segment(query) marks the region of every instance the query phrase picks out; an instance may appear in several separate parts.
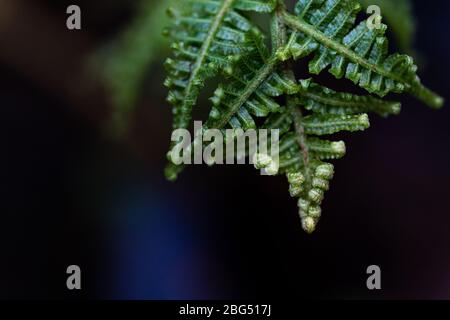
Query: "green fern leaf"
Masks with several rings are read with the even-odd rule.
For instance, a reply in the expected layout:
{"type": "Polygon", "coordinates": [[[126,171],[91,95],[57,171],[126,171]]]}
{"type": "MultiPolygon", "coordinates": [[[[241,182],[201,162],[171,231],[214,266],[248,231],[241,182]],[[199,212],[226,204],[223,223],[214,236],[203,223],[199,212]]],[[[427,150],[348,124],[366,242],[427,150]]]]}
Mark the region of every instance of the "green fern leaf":
{"type": "MultiPolygon", "coordinates": [[[[315,114],[303,117],[298,105],[292,104],[287,108],[283,108],[282,114],[273,114],[267,120],[264,127],[269,129],[282,128],[279,150],[278,174],[286,174],[289,184],[289,192],[292,197],[298,198],[299,214],[302,220],[303,229],[309,233],[313,232],[321,215],[321,205],[325,193],[329,188],[329,182],[332,178],[334,173],[333,165],[322,161],[342,158],[346,152],[346,147],[344,141],[329,141],[315,137],[343,131],[361,131],[369,128],[368,114],[350,115],[328,115],[315,114]]],[[[265,166],[255,162],[255,168],[265,168],[265,166]]],[[[266,161],[266,167],[273,164],[269,161],[266,161]]]]}
{"type": "Polygon", "coordinates": [[[175,26],[167,32],[174,41],[172,47],[174,54],[174,58],[170,58],[165,62],[169,74],[165,84],[170,89],[168,99],[173,106],[174,120],[173,128],[187,128],[191,119],[191,111],[197,101],[200,91],[203,87],[205,80],[215,76],[220,68],[226,68],[228,64],[227,56],[239,54],[241,50],[240,44],[244,41],[245,33],[254,27],[249,20],[240,14],[238,10],[250,10],[258,12],[267,12],[274,9],[274,1],[254,0],[185,0],[177,7],[172,8],[169,12],[175,22],[175,26]]]}
{"type": "Polygon", "coordinates": [[[443,105],[443,99],[422,85],[420,80],[416,74],[417,68],[410,56],[397,54],[387,56],[388,42],[384,35],[387,27],[383,25],[378,29],[370,30],[365,20],[354,27],[357,14],[361,8],[360,4],[353,0],[299,0],[296,6],[294,15],[284,12],[283,16],[284,20],[293,30],[286,48],[279,51],[279,56],[284,59],[291,57],[298,59],[314,53],[314,57],[310,62],[309,67],[310,73],[317,74],[330,67],[329,71],[338,79],[344,76],[368,91],[383,97],[391,92],[399,93],[407,92],[419,98],[432,107],[438,108],[443,105]]]}
{"type": "Polygon", "coordinates": [[[342,116],[338,115],[332,115],[328,116],[320,115],[316,115],[308,116],[303,119],[303,123],[307,134],[321,135],[327,135],[336,133],[342,131],[349,131],[351,132],[365,130],[370,126],[369,121],[367,114],[360,115],[346,115],[342,116]]]}
{"type": "Polygon", "coordinates": [[[308,80],[302,80],[299,92],[299,101],[306,109],[316,113],[327,114],[342,115],[366,113],[373,112],[383,117],[400,114],[401,109],[401,104],[397,102],[387,101],[370,96],[361,96],[348,93],[337,92],[325,87],[320,86],[308,80]]]}
{"type": "MultiPolygon", "coordinates": [[[[220,129],[228,128],[248,130],[257,128],[254,117],[266,117],[270,114],[280,112],[281,106],[273,99],[283,94],[295,94],[298,90],[298,86],[284,75],[276,70],[278,60],[275,56],[270,54],[264,43],[264,37],[258,29],[253,29],[245,35],[245,41],[241,46],[242,54],[229,57],[223,71],[229,79],[227,83],[219,85],[211,100],[213,104],[207,121],[201,129],[205,130],[209,128],[220,129]]],[[[171,180],[175,180],[178,174],[182,171],[183,167],[169,163],[164,174],[171,180]]],[[[169,153],[169,161],[171,161],[170,152],[169,153]]]]}
{"type": "MultiPolygon", "coordinates": [[[[176,27],[170,32],[174,40],[175,59],[167,61],[170,76],[166,82],[170,89],[169,98],[175,108],[174,128],[187,127],[194,105],[205,80],[209,77],[221,74],[226,75],[211,99],[212,105],[208,118],[201,132],[207,129],[267,129],[278,129],[280,134],[279,159],[263,154],[254,154],[253,163],[257,169],[265,169],[269,175],[285,174],[289,183],[289,194],[297,199],[303,229],[309,233],[314,231],[321,215],[321,205],[334,173],[334,166],[325,161],[342,158],[347,151],[344,141],[330,141],[322,137],[344,131],[354,132],[366,130],[370,125],[367,113],[375,113],[383,117],[400,113],[400,104],[369,95],[364,96],[335,91],[317,84],[311,79],[297,81],[290,60],[313,55],[308,68],[312,74],[317,74],[328,68],[337,78],[346,77],[368,91],[381,97],[391,92],[408,92],[417,96],[432,106],[439,107],[444,100],[421,85],[411,58],[404,55],[387,55],[387,41],[384,36],[385,26],[378,30],[370,30],[365,22],[354,26],[360,6],[355,0],[300,0],[296,7],[296,15],[289,14],[281,1],[229,0],[188,0],[186,11],[176,17],[176,27]],[[267,49],[263,33],[241,14],[239,10],[249,10],[257,12],[272,12],[271,31],[272,51],[267,49]],[[265,123],[259,127],[257,118],[263,118],[265,123]]],[[[167,179],[174,180],[183,167],[170,164],[166,169],[167,179]]],[[[189,156],[198,143],[197,136],[187,150],[189,156]]]]}
{"type": "Polygon", "coordinates": [[[410,0],[359,0],[366,8],[372,5],[378,5],[381,9],[381,14],[383,18],[389,26],[394,34],[396,42],[401,50],[408,53],[413,53],[413,40],[416,29],[415,25],[416,23],[412,10],[412,6],[410,0]]]}
{"type": "Polygon", "coordinates": [[[284,94],[295,94],[298,90],[296,84],[291,81],[282,74],[276,71],[275,67],[277,60],[270,56],[269,52],[265,46],[263,38],[261,34],[253,31],[247,35],[247,48],[251,48],[249,52],[242,56],[234,57],[235,62],[229,70],[227,70],[227,75],[231,81],[225,85],[221,85],[212,99],[213,105],[209,118],[206,124],[206,128],[217,128],[221,129],[225,127],[229,124],[231,128],[255,129],[256,125],[252,116],[261,117],[267,117],[270,113],[279,112],[281,107],[273,98],[278,97],[284,94]]]}
{"type": "MultiPolygon", "coordinates": [[[[344,141],[330,141],[321,139],[314,137],[310,137],[307,141],[307,146],[309,151],[317,157],[318,159],[323,160],[339,159],[346,155],[346,147],[344,141]]],[[[286,151],[291,149],[298,150],[297,137],[294,132],[290,132],[284,135],[280,145],[279,151],[282,153],[286,151]]]]}

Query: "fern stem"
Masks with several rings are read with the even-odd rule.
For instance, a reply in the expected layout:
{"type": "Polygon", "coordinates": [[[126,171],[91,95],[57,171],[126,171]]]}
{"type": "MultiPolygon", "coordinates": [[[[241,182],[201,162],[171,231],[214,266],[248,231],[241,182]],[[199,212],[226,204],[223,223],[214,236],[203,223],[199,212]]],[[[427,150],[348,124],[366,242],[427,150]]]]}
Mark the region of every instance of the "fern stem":
{"type": "MultiPolygon", "coordinates": [[[[287,107],[287,111],[293,119],[296,135],[296,141],[299,146],[303,159],[303,163],[305,179],[305,183],[307,186],[311,186],[312,177],[309,162],[310,158],[309,149],[307,142],[304,125],[303,124],[303,115],[301,109],[297,107],[295,98],[292,96],[287,96],[286,101],[287,107]]],[[[278,44],[277,50],[286,45],[287,39],[286,25],[283,19],[283,13],[286,12],[286,7],[283,1],[279,0],[278,4],[279,4],[274,16],[276,23],[278,35],[277,36],[278,44]]],[[[291,63],[287,60],[284,64],[284,72],[288,78],[295,83],[297,82],[291,63]]],[[[300,216],[307,216],[309,211],[299,207],[300,216]]],[[[292,161],[301,162],[300,158],[293,158],[292,161]]],[[[305,221],[302,217],[302,224],[305,225],[305,221]]]]}
{"type": "Polygon", "coordinates": [[[290,96],[288,99],[288,107],[293,119],[295,128],[296,135],[296,139],[302,153],[306,177],[306,181],[308,184],[310,180],[309,159],[309,149],[307,144],[305,130],[303,124],[303,115],[300,109],[296,107],[293,99],[290,96]]]}
{"type": "Polygon", "coordinates": [[[320,43],[331,49],[335,50],[339,54],[344,56],[351,61],[364,67],[385,77],[390,78],[399,82],[402,82],[402,79],[378,66],[372,63],[361,57],[345,46],[331,39],[324,34],[316,28],[288,13],[284,11],[283,18],[286,24],[292,28],[309,36],[313,38],[320,43]]]}
{"type": "Polygon", "coordinates": [[[434,108],[442,108],[443,100],[440,96],[418,83],[405,83],[403,79],[395,74],[386,70],[379,66],[370,62],[366,59],[360,56],[342,44],[328,37],[315,27],[303,21],[297,17],[284,10],[282,16],[285,24],[293,29],[311,37],[328,48],[333,50],[345,57],[354,63],[362,66],[384,77],[389,78],[397,82],[405,84],[408,92],[416,96],[423,101],[434,108]]]}
{"type": "Polygon", "coordinates": [[[286,27],[282,18],[282,14],[286,9],[284,1],[280,0],[277,2],[277,6],[275,10],[272,14],[271,23],[271,30],[272,48],[272,52],[275,53],[279,49],[286,45],[286,27]]]}
{"type": "MultiPolygon", "coordinates": [[[[306,137],[302,119],[303,117],[301,110],[297,107],[294,99],[292,96],[288,96],[286,100],[288,111],[293,119],[296,133],[297,133],[297,142],[302,152],[307,181],[309,181],[310,174],[309,173],[309,152],[306,140],[306,137]]],[[[272,37],[276,36],[277,44],[277,49],[281,48],[286,45],[287,38],[285,21],[283,19],[283,15],[286,11],[286,7],[283,1],[278,1],[278,7],[274,14],[274,21],[275,28],[272,29],[272,37]]],[[[284,62],[284,73],[295,83],[297,82],[295,75],[289,62],[284,62]]]]}

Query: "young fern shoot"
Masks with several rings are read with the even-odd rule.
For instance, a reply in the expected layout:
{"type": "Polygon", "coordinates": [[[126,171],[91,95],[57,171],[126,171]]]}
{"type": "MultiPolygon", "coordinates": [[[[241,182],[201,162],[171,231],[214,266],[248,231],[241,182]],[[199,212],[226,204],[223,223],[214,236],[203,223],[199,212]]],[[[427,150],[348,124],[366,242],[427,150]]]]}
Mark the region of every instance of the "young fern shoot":
{"type": "MultiPolygon", "coordinates": [[[[357,16],[362,7],[357,0],[298,0],[293,13],[288,12],[282,0],[184,0],[169,11],[174,24],[165,32],[172,40],[173,56],[166,61],[168,76],[165,84],[169,89],[168,100],[173,108],[174,119],[173,129],[188,128],[192,119],[192,113],[207,79],[220,77],[221,81],[212,98],[209,116],[202,129],[278,129],[280,134],[279,157],[275,167],[273,159],[255,157],[255,168],[268,168],[267,173],[287,176],[290,195],[297,199],[303,229],[309,233],[314,231],[321,215],[321,204],[334,173],[334,167],[328,161],[345,156],[346,148],[344,141],[330,141],[323,137],[342,131],[362,131],[370,127],[368,113],[375,113],[384,117],[400,113],[400,103],[381,99],[389,93],[409,93],[433,108],[442,108],[443,99],[423,85],[417,75],[417,68],[411,57],[397,53],[389,55],[385,24],[377,29],[369,28],[365,20],[356,25],[357,16]],[[335,91],[316,83],[312,77],[326,70],[342,82],[345,78],[367,91],[367,96],[335,91]],[[266,35],[252,20],[249,12],[266,15],[271,22],[270,33],[272,48],[267,48],[265,41],[266,35]],[[309,76],[297,78],[293,70],[294,61],[309,58],[309,76]]],[[[169,162],[165,173],[168,180],[175,180],[184,167],[173,163],[172,145],[168,155],[169,162]]]]}

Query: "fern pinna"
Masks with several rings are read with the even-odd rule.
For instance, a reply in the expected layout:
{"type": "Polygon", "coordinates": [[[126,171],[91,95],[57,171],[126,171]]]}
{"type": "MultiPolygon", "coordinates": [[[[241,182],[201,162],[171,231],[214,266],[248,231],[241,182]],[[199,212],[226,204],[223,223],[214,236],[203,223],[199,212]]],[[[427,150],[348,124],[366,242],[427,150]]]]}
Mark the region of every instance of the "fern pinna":
{"type": "MultiPolygon", "coordinates": [[[[173,129],[188,128],[192,119],[192,111],[207,80],[223,76],[218,88],[211,99],[212,107],[203,129],[271,128],[280,130],[279,163],[274,167],[271,157],[255,157],[255,168],[272,168],[267,173],[286,175],[291,196],[297,199],[303,229],[310,234],[314,230],[321,215],[321,204],[335,168],[327,161],[344,157],[346,150],[344,142],[328,140],[322,137],[342,131],[362,131],[370,126],[367,113],[373,112],[383,117],[400,113],[400,104],[381,99],[389,93],[409,93],[435,109],[443,106],[443,99],[422,85],[412,58],[406,55],[388,53],[388,42],[385,36],[387,27],[369,28],[366,21],[355,23],[361,8],[360,2],[353,0],[300,0],[296,3],[294,13],[290,13],[282,0],[184,0],[169,11],[174,23],[165,33],[172,39],[173,56],[166,61],[168,76],[165,84],[169,89],[168,100],[173,107],[174,120],[173,129]],[[316,83],[311,77],[326,70],[338,79],[345,78],[369,92],[364,96],[334,91],[316,83]],[[266,43],[264,32],[253,22],[251,12],[270,16],[271,49],[266,43]],[[297,59],[309,59],[310,76],[297,78],[292,66],[297,59]]],[[[184,167],[171,162],[171,151],[165,176],[174,181],[184,167]]]]}

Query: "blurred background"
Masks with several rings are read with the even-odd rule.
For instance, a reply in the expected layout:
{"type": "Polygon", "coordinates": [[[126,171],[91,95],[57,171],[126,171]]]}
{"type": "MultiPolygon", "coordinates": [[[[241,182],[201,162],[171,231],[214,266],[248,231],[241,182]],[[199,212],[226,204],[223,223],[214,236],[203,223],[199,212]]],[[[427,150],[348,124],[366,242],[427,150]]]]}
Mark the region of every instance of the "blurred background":
{"type": "MultiPolygon", "coordinates": [[[[316,232],[308,236],[302,231],[295,201],[289,197],[284,177],[263,177],[250,166],[191,167],[184,172],[176,183],[166,182],[163,173],[171,129],[171,111],[165,100],[163,61],[168,49],[160,35],[166,1],[130,1],[0,0],[0,182],[0,299],[241,299],[273,298],[414,299],[450,299],[450,107],[433,112],[414,99],[402,97],[403,114],[384,120],[372,115],[372,128],[366,132],[344,136],[348,147],[347,157],[336,162],[336,175],[324,202],[323,217],[316,232]],[[82,291],[69,291],[66,287],[66,268],[74,263],[82,269],[82,291]],[[82,14],[82,30],[71,31],[66,28],[66,8],[72,4],[80,5],[82,14]],[[366,267],[379,264],[382,272],[382,290],[370,291],[366,288],[366,267]]],[[[417,27],[412,50],[407,40],[391,44],[409,50],[419,59],[422,82],[449,99],[450,49],[450,2],[442,0],[424,1],[413,1],[413,11],[417,27]]],[[[408,23],[408,15],[402,15],[391,21],[408,23]]],[[[323,74],[323,83],[336,81],[323,74]]]]}

